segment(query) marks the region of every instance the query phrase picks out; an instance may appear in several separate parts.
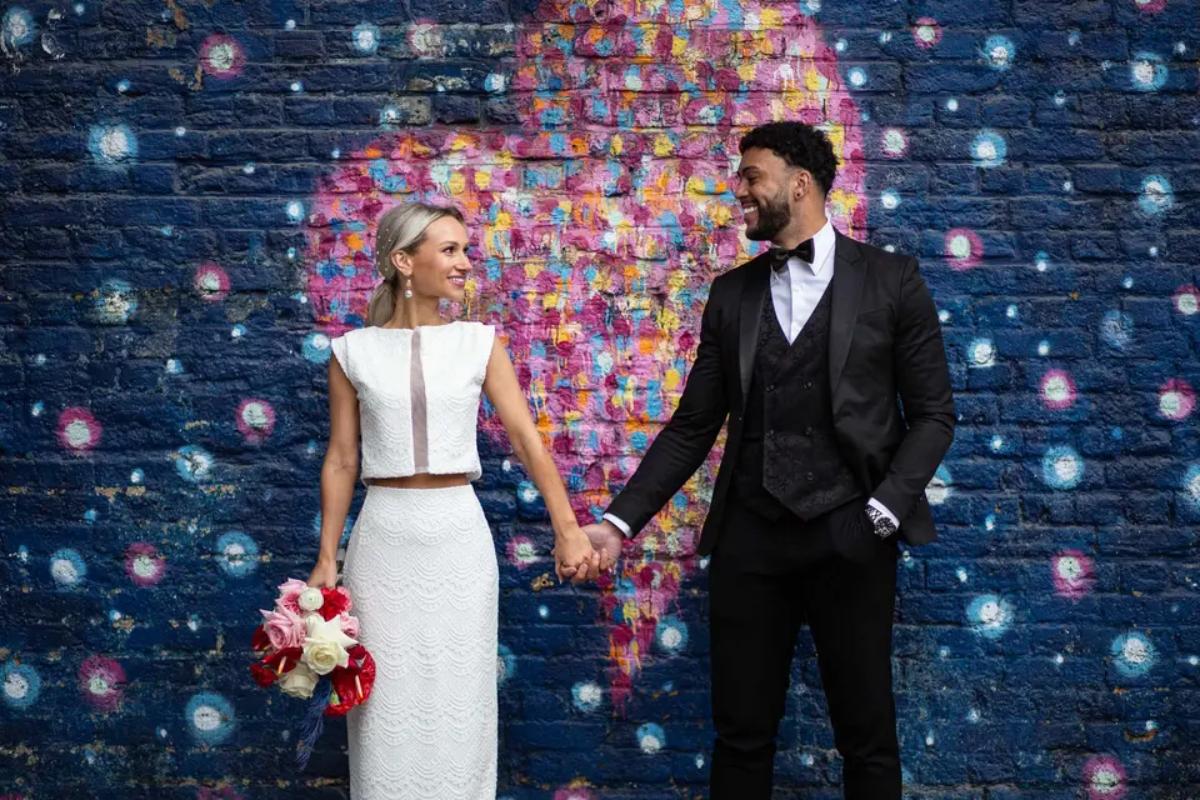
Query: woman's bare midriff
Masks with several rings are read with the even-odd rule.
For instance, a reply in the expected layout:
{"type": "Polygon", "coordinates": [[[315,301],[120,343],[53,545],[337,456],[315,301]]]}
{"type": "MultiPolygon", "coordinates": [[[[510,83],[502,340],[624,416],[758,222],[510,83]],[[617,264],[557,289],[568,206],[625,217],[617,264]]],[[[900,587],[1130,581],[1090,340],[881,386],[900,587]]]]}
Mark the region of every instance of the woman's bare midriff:
{"type": "Polygon", "coordinates": [[[369,485],[374,485],[398,488],[421,489],[435,489],[466,485],[470,482],[466,473],[456,474],[420,474],[409,476],[385,478],[368,478],[365,482],[369,485]]]}

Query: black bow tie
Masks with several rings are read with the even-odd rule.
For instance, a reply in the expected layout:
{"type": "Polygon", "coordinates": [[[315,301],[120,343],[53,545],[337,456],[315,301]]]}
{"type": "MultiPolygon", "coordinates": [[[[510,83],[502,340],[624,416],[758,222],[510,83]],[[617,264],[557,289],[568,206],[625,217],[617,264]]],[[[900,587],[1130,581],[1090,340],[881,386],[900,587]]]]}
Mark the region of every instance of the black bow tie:
{"type": "Polygon", "coordinates": [[[772,259],[772,268],[776,271],[782,271],[791,257],[797,257],[810,264],[814,262],[814,245],[812,239],[808,239],[790,250],[782,247],[771,247],[769,253],[772,259]]]}

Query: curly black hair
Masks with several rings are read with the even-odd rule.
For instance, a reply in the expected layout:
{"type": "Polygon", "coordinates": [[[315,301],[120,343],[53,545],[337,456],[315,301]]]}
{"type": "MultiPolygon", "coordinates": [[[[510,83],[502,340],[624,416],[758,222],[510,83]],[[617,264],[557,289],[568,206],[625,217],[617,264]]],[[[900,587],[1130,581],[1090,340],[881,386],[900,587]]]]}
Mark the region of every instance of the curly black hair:
{"type": "Polygon", "coordinates": [[[791,166],[805,169],[812,174],[827,195],[836,177],[837,160],[831,143],[823,132],[805,123],[786,121],[777,121],[756,127],[743,136],[738,149],[744,154],[749,148],[761,148],[770,149],[791,166]]]}

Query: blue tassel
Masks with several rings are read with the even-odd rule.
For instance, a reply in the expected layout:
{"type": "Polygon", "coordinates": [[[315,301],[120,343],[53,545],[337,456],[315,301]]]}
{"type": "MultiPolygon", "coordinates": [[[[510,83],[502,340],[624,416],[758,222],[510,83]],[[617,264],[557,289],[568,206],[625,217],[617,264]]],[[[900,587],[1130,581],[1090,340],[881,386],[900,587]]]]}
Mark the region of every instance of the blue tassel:
{"type": "Polygon", "coordinates": [[[327,706],[332,688],[332,681],[325,679],[319,681],[315,689],[300,726],[297,744],[296,762],[299,769],[304,770],[307,766],[316,744],[324,729],[324,713],[327,706]]]}

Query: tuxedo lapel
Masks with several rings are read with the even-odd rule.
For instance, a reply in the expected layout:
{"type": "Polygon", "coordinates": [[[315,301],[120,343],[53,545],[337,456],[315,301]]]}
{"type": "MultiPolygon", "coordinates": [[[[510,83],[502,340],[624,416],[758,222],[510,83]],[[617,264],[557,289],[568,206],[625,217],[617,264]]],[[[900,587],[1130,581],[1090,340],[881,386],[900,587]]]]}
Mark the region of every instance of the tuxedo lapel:
{"type": "Polygon", "coordinates": [[[762,307],[768,294],[769,278],[769,259],[759,258],[752,261],[745,266],[747,273],[742,292],[739,314],[739,369],[743,406],[749,390],[754,368],[762,307]]]}
{"type": "Polygon", "coordinates": [[[839,232],[836,237],[835,252],[835,269],[832,281],[832,302],[829,341],[830,390],[835,392],[849,352],[865,277],[865,266],[860,248],[857,243],[839,232]]]}

